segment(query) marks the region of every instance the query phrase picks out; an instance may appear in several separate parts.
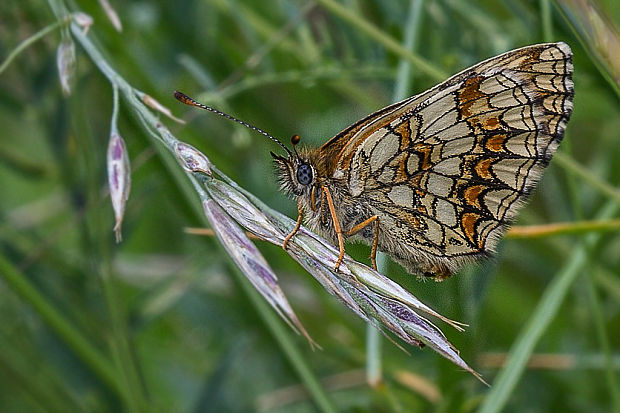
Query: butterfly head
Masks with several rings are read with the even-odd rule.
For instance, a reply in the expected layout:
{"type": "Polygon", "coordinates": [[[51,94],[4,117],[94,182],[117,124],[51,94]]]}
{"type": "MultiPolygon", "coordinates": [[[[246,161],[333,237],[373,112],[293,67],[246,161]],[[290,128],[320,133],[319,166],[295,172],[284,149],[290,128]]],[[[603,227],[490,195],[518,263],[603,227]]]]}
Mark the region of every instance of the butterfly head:
{"type": "Polygon", "coordinates": [[[282,190],[289,195],[299,196],[310,193],[312,188],[316,182],[317,173],[312,161],[308,155],[307,151],[302,151],[302,154],[298,153],[295,147],[300,140],[299,135],[294,135],[291,140],[294,149],[294,153],[290,153],[288,157],[284,157],[271,152],[271,154],[275,161],[282,190]]]}

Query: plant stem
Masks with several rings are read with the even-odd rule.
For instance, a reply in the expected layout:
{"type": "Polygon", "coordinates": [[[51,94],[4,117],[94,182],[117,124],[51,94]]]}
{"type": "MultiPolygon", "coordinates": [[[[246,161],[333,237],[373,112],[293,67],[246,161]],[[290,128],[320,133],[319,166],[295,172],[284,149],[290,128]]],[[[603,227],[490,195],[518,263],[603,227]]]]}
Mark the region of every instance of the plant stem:
{"type": "Polygon", "coordinates": [[[550,0],[540,0],[540,12],[542,24],[543,38],[545,42],[553,42],[553,31],[551,13],[551,7],[550,0]]]}
{"type": "Polygon", "coordinates": [[[517,239],[526,239],[569,234],[581,234],[594,231],[600,232],[607,231],[615,231],[620,229],[620,219],[612,219],[608,220],[587,221],[561,222],[556,223],[539,225],[517,226],[511,228],[506,234],[506,238],[517,239]]]}

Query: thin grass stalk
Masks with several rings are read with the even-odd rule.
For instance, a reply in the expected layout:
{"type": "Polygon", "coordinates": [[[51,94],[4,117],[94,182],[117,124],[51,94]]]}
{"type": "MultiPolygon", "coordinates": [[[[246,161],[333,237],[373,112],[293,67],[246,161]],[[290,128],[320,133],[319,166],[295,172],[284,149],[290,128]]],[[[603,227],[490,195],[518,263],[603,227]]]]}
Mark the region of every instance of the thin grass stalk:
{"type": "Polygon", "coordinates": [[[554,41],[553,34],[553,29],[551,9],[551,0],[540,0],[539,2],[542,27],[543,36],[544,42],[548,43],[554,41]]]}
{"type": "MultiPolygon", "coordinates": [[[[138,364],[131,346],[131,339],[125,321],[125,312],[118,298],[119,294],[112,278],[110,257],[108,256],[102,258],[103,263],[99,268],[99,272],[101,276],[105,302],[111,319],[112,329],[112,335],[110,345],[111,350],[116,365],[116,369],[122,378],[123,387],[127,389],[128,396],[127,400],[130,411],[137,412],[146,412],[150,410],[144,386],[140,376],[138,364]]],[[[102,236],[101,239],[105,240],[108,238],[102,236]]]]}
{"type": "Polygon", "coordinates": [[[346,68],[324,67],[313,68],[310,70],[299,70],[280,72],[272,72],[246,76],[241,80],[224,87],[220,89],[199,94],[196,98],[200,101],[213,102],[227,100],[241,93],[247,92],[256,88],[263,88],[272,85],[287,83],[301,83],[321,80],[326,81],[334,80],[341,81],[351,79],[392,79],[394,76],[394,71],[386,67],[373,66],[362,66],[346,68]]]}
{"type": "Polygon", "coordinates": [[[606,293],[611,299],[616,301],[616,304],[620,302],[620,280],[617,276],[617,273],[609,270],[605,268],[598,268],[594,275],[598,286],[603,290],[607,292],[606,293]]]}
{"type": "MultiPolygon", "coordinates": [[[[260,35],[265,38],[271,38],[277,34],[278,29],[272,27],[271,22],[256,13],[253,9],[242,2],[235,2],[234,4],[225,0],[207,0],[223,13],[231,15],[232,19],[237,14],[243,17],[244,24],[248,25],[260,35]],[[234,14],[232,11],[234,8],[234,14]]],[[[297,57],[301,60],[305,60],[305,56],[303,56],[303,50],[290,38],[280,38],[277,47],[297,57]]]]}
{"type": "MultiPolygon", "coordinates": [[[[528,369],[566,371],[578,369],[585,370],[605,370],[608,366],[609,361],[606,356],[598,352],[589,354],[573,353],[533,353],[528,362],[528,369]]],[[[509,353],[495,352],[488,352],[480,355],[478,363],[485,368],[496,369],[503,367],[509,353]]],[[[620,355],[614,355],[611,360],[611,368],[615,371],[620,369],[620,355]]]]}
{"type": "Polygon", "coordinates": [[[3,373],[3,377],[9,378],[21,391],[31,404],[35,405],[43,412],[47,412],[78,411],[86,411],[86,405],[78,398],[74,388],[67,383],[58,380],[55,372],[45,366],[38,365],[37,351],[30,348],[24,348],[22,340],[16,340],[13,334],[5,330],[3,325],[0,329],[0,340],[3,344],[3,351],[0,355],[0,369],[3,373]],[[33,368],[38,368],[36,376],[32,374],[33,368]]]}
{"type": "MultiPolygon", "coordinates": [[[[585,218],[584,219],[583,209],[580,203],[580,192],[576,175],[570,174],[568,170],[564,169],[564,173],[566,180],[568,190],[567,192],[567,196],[570,202],[572,208],[575,221],[579,222],[583,222],[585,218]]],[[[574,153],[573,139],[565,139],[562,143],[563,145],[562,152],[568,154],[568,156],[572,157],[574,153]]]]}
{"type": "Polygon", "coordinates": [[[611,219],[609,220],[585,221],[581,220],[573,222],[560,222],[548,224],[534,225],[523,225],[511,227],[504,238],[508,239],[527,239],[567,235],[578,235],[590,232],[603,232],[616,231],[620,230],[620,219],[611,219]]]}
{"type": "MultiPolygon", "coordinates": [[[[231,11],[231,3],[224,0],[209,0],[209,2],[215,6],[222,12],[235,19],[237,14],[243,17],[244,23],[248,25],[261,36],[268,39],[277,36],[278,28],[273,27],[270,21],[257,14],[253,9],[241,3],[235,3],[234,12],[231,11]]],[[[345,96],[370,110],[377,110],[375,102],[370,100],[368,94],[361,91],[358,86],[349,82],[345,79],[341,79],[337,82],[333,82],[329,83],[330,86],[341,93],[345,96]]],[[[314,67],[315,63],[312,59],[312,55],[306,53],[304,47],[290,38],[280,38],[277,48],[282,50],[309,66],[314,67]]]]}

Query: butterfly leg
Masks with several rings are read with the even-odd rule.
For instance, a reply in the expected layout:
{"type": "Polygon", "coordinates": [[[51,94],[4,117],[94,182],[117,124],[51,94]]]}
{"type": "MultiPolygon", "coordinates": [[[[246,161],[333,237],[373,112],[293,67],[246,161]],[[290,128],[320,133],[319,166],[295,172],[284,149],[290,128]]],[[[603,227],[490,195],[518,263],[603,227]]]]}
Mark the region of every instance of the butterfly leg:
{"type": "Polygon", "coordinates": [[[379,223],[378,218],[375,223],[374,234],[374,238],[373,243],[371,249],[371,255],[370,257],[373,268],[376,272],[378,270],[377,265],[376,259],[378,242],[379,230],[379,223]]]}
{"type": "Polygon", "coordinates": [[[353,235],[374,222],[374,236],[373,243],[371,249],[371,255],[370,257],[372,264],[373,269],[377,270],[376,257],[378,241],[379,230],[378,221],[378,217],[379,216],[375,215],[360,223],[354,226],[351,230],[346,233],[347,236],[353,235]]]}
{"type": "MultiPolygon", "coordinates": [[[[311,192],[311,198],[310,205],[313,212],[317,212],[316,203],[316,186],[313,186],[311,192]]],[[[320,206],[322,210],[323,193],[321,193],[321,198],[320,200],[321,204],[320,206]]]]}
{"type": "Polygon", "coordinates": [[[298,203],[298,216],[296,224],[294,228],[286,237],[282,245],[282,249],[286,250],[288,243],[299,229],[302,221],[303,215],[303,211],[301,205],[301,203],[298,203]]]}
{"type": "Polygon", "coordinates": [[[338,241],[340,253],[337,261],[335,267],[336,272],[343,260],[345,251],[343,237],[339,221],[336,214],[334,205],[332,197],[327,187],[323,186],[322,185],[322,189],[325,195],[334,225],[334,229],[336,233],[338,241]]]}

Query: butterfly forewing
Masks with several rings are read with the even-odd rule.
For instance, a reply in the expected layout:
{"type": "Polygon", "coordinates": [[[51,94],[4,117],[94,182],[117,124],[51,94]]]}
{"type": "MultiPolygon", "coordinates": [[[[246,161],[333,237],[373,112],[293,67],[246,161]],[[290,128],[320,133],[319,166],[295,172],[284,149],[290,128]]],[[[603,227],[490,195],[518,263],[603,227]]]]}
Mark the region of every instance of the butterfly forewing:
{"type": "Polygon", "coordinates": [[[380,110],[350,127],[318,149],[327,175],[342,181],[351,196],[368,206],[369,212],[378,216],[381,236],[378,247],[390,252],[409,269],[440,267],[454,272],[464,261],[490,252],[526,197],[530,193],[563,136],[566,123],[571,114],[573,93],[571,51],[564,42],[524,47],[487,60],[456,75],[426,92],[380,110]]]}

